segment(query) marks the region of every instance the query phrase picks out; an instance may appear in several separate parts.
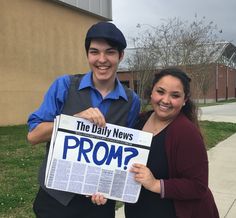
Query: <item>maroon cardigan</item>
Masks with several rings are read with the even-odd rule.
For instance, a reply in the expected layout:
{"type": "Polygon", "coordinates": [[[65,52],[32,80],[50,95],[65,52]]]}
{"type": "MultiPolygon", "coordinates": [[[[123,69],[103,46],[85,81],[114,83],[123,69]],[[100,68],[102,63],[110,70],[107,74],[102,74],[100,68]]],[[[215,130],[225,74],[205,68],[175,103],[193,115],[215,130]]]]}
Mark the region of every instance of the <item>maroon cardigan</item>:
{"type": "Polygon", "coordinates": [[[193,124],[192,122],[187,119],[185,115],[179,114],[177,118],[168,126],[167,131],[165,144],[169,168],[169,179],[164,180],[164,188],[165,198],[173,199],[176,212],[176,216],[179,218],[218,218],[219,216],[212,194],[208,187],[208,159],[206,149],[203,140],[199,131],[193,124]]]}

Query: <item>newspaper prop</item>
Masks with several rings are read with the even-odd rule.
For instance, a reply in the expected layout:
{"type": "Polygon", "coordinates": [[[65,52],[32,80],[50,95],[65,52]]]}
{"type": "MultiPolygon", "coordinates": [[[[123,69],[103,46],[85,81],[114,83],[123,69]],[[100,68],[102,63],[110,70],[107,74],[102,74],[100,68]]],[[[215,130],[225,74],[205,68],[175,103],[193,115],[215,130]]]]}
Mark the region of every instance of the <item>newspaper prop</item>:
{"type": "Polygon", "coordinates": [[[86,195],[91,195],[98,192],[103,194],[107,198],[126,202],[135,203],[138,199],[141,187],[141,185],[134,180],[134,174],[129,171],[130,166],[134,163],[139,163],[146,164],[150,148],[152,137],[151,133],[106,123],[106,127],[100,127],[84,119],[79,118],[62,114],[56,117],[49,152],[45,178],[45,185],[48,188],[86,195]]]}

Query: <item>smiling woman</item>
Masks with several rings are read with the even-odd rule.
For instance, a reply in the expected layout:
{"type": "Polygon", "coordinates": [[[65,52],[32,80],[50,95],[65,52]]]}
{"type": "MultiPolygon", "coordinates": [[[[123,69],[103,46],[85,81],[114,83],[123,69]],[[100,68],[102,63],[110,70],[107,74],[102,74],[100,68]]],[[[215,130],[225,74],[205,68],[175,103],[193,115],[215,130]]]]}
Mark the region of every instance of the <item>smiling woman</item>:
{"type": "Polygon", "coordinates": [[[182,83],[179,79],[170,75],[167,75],[158,81],[153,88],[151,96],[151,104],[153,109],[155,113],[152,114],[149,120],[151,122],[149,126],[147,122],[147,124],[143,127],[147,126],[147,128],[156,129],[158,134],[158,130],[162,129],[170,123],[179,113],[182,108],[185,104],[185,101],[188,100],[186,95],[185,94],[182,83]]]}
{"type": "Polygon", "coordinates": [[[148,160],[147,166],[140,164],[134,164],[131,170],[135,175],[136,181],[142,184],[143,188],[136,204],[125,204],[125,210],[126,218],[142,218],[146,216],[146,211],[149,211],[148,218],[163,217],[177,217],[184,218],[188,217],[197,218],[218,218],[219,216],[212,194],[208,186],[208,162],[206,150],[197,119],[197,111],[194,104],[191,99],[190,90],[190,79],[184,72],[179,69],[174,68],[164,69],[155,75],[152,86],[151,99],[152,110],[140,115],[135,128],[154,133],[148,160]]]}

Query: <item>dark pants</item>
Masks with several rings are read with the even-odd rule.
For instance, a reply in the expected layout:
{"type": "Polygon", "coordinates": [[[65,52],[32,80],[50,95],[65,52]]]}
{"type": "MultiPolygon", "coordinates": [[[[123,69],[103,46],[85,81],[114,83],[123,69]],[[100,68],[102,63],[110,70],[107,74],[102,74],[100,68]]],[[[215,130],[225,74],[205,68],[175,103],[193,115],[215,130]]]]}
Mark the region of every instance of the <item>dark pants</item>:
{"type": "Polygon", "coordinates": [[[37,218],[115,218],[115,201],[110,200],[109,199],[105,205],[98,206],[98,205],[92,203],[90,198],[88,196],[88,198],[82,195],[75,195],[75,196],[67,206],[65,206],[60,203],[48,194],[41,188],[40,188],[33,205],[34,214],[35,213],[37,218]]]}

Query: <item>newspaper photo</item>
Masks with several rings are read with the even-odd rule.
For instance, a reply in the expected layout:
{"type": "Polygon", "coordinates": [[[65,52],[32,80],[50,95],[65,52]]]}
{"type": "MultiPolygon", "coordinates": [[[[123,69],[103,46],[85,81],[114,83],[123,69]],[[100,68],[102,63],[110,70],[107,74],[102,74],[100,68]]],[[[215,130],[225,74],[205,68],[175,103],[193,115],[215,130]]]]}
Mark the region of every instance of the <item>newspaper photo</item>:
{"type": "Polygon", "coordinates": [[[101,193],[107,198],[131,203],[135,203],[138,199],[141,188],[141,185],[134,180],[134,174],[128,171],[133,163],[140,163],[146,165],[150,148],[152,138],[152,134],[150,133],[107,123],[105,127],[100,127],[92,123],[87,120],[72,116],[62,114],[56,117],[51,141],[47,164],[45,179],[45,184],[47,188],[85,195],[91,195],[95,193],[101,193]]]}

